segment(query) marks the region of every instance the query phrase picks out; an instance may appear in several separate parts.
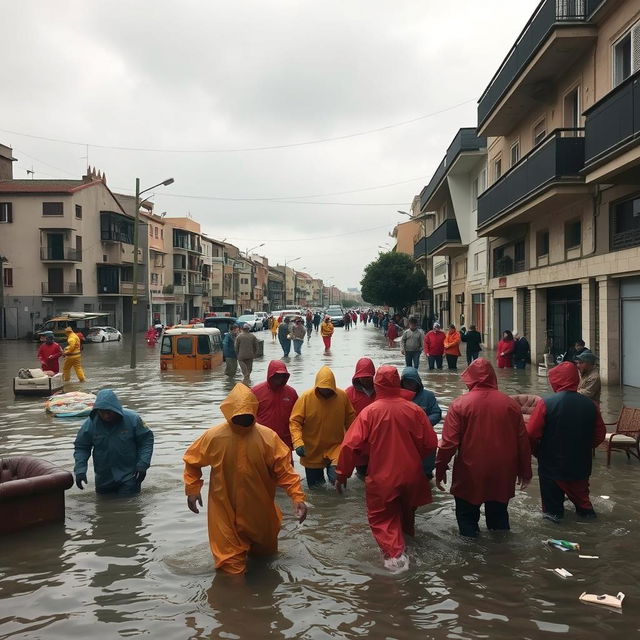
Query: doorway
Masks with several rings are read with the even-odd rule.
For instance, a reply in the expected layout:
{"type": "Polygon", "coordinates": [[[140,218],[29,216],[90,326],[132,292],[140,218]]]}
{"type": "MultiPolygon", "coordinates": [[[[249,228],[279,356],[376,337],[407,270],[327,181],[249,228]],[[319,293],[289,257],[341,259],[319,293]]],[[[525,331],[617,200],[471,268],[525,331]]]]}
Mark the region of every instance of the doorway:
{"type": "Polygon", "coordinates": [[[63,268],[49,268],[48,271],[48,294],[60,294],[64,293],[63,288],[63,268]]]}
{"type": "Polygon", "coordinates": [[[507,330],[512,331],[514,326],[513,305],[513,298],[496,299],[498,332],[497,341],[501,339],[503,332],[507,330]]]}
{"type": "Polygon", "coordinates": [[[52,260],[64,260],[64,235],[59,233],[47,233],[47,259],[52,260]]]}
{"type": "Polygon", "coordinates": [[[572,285],[571,286],[551,288],[547,290],[547,331],[551,354],[555,357],[565,353],[576,341],[582,338],[582,322],[581,285],[572,285]]]}

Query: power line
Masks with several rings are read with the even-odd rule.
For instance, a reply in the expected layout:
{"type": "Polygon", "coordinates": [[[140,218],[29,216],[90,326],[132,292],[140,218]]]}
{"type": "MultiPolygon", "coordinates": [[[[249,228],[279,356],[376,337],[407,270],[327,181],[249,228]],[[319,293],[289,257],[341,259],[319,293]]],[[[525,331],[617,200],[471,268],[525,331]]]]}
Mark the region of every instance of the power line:
{"type": "MultiPolygon", "coordinates": [[[[262,241],[266,243],[285,242],[301,242],[337,238],[381,229],[385,228],[388,229],[390,225],[388,222],[387,224],[369,228],[359,229],[356,231],[347,232],[339,234],[324,236],[314,236],[305,238],[285,239],[280,238],[276,239],[254,238],[249,238],[245,236],[238,237],[228,236],[227,240],[233,240],[262,241]]],[[[200,223],[203,227],[208,223],[200,223]]]]}
{"type": "Polygon", "coordinates": [[[368,135],[415,123],[453,110],[476,101],[474,98],[440,110],[418,116],[414,118],[383,126],[348,134],[298,142],[274,145],[248,147],[207,149],[178,149],[139,147],[131,147],[82,142],[23,133],[7,129],[0,129],[4,133],[57,143],[101,149],[134,152],[165,153],[230,153],[253,152],[293,148],[343,140],[368,135]]]}

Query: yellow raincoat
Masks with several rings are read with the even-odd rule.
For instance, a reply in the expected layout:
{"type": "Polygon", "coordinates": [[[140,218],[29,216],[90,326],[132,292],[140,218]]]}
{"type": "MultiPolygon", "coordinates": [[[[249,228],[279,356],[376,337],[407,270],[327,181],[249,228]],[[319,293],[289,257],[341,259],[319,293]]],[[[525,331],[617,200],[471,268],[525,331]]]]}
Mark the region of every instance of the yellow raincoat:
{"type": "Polygon", "coordinates": [[[314,388],[304,392],[297,401],[291,413],[289,426],[294,449],[304,445],[305,455],[299,459],[303,466],[313,469],[320,469],[330,465],[337,465],[341,444],[347,429],[355,418],[355,412],[345,392],[336,387],[334,374],[328,366],[324,366],[317,373],[314,388]],[[334,391],[334,395],[328,398],[323,398],[315,391],[319,388],[328,388],[334,391]]]}
{"type": "Polygon", "coordinates": [[[271,329],[272,338],[274,341],[277,335],[278,329],[280,323],[278,317],[274,316],[272,319],[272,322],[271,329]]]}
{"type": "Polygon", "coordinates": [[[329,337],[333,335],[335,328],[331,321],[328,320],[321,323],[320,328],[321,337],[329,337]]]}
{"type": "Polygon", "coordinates": [[[220,406],[227,421],[209,429],[188,448],[183,458],[185,463],[184,476],[186,495],[191,496],[199,494],[203,485],[202,467],[211,466],[207,506],[209,539],[216,568],[228,573],[240,574],[245,572],[247,555],[266,555],[276,553],[282,514],[274,501],[276,486],[282,486],[294,503],[303,502],[305,498],[298,475],[292,468],[290,451],[273,430],[256,423],[250,427],[242,427],[230,423],[234,416],[244,414],[256,415],[258,407],[257,397],[244,384],[237,384],[220,406]]]}
{"type": "Polygon", "coordinates": [[[69,381],[71,370],[74,369],[79,381],[85,381],[85,376],[81,362],[81,342],[78,336],[71,328],[67,327],[65,331],[67,341],[67,345],[63,352],[65,355],[63,366],[63,381],[69,381]]]}

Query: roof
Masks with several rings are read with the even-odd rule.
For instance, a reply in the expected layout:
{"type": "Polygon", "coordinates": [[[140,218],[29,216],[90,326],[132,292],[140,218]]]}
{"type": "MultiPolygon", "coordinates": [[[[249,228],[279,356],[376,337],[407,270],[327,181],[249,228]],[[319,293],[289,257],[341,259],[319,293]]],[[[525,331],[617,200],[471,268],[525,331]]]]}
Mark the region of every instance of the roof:
{"type": "Polygon", "coordinates": [[[72,194],[85,188],[99,184],[104,184],[102,180],[93,180],[89,181],[77,180],[54,180],[20,179],[14,180],[0,180],[0,192],[5,193],[55,193],[72,194]]]}

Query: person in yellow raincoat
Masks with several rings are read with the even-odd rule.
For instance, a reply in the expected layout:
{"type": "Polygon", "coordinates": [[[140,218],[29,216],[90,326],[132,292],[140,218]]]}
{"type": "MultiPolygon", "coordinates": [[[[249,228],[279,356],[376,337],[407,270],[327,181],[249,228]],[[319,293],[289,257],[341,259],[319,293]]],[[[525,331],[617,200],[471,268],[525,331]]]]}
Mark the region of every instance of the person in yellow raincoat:
{"type": "Polygon", "coordinates": [[[63,352],[64,357],[63,370],[63,381],[70,381],[71,370],[74,369],[79,381],[85,381],[85,376],[81,361],[81,342],[79,336],[75,333],[71,327],[66,327],[64,330],[67,340],[67,345],[63,352]]]}
{"type": "Polygon", "coordinates": [[[270,329],[271,331],[272,338],[272,342],[276,342],[279,324],[280,324],[279,319],[277,316],[272,316],[272,320],[270,329]]]}
{"type": "Polygon", "coordinates": [[[259,402],[255,395],[244,384],[237,384],[220,406],[226,421],[209,429],[190,446],[184,455],[184,479],[188,509],[199,514],[198,504],[202,506],[202,467],[211,466],[207,505],[209,541],[216,568],[232,575],[246,572],[247,555],[269,555],[277,552],[282,515],[274,501],[276,486],[284,488],[294,504],[296,516],[301,523],[306,518],[307,508],[299,477],[292,467],[290,450],[272,429],[255,422],[259,402]]]}
{"type": "Polygon", "coordinates": [[[290,418],[289,426],[294,448],[305,470],[308,487],[325,484],[324,470],[326,469],[329,482],[335,484],[335,470],[340,452],[341,443],[348,428],[355,418],[355,411],[344,390],[337,388],[334,375],[329,367],[323,366],[317,373],[314,387],[301,395],[294,406],[290,418]]]}

